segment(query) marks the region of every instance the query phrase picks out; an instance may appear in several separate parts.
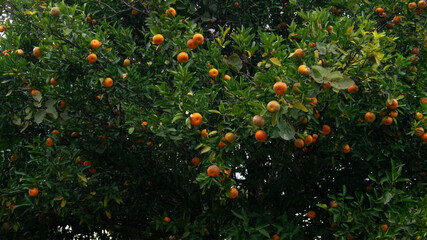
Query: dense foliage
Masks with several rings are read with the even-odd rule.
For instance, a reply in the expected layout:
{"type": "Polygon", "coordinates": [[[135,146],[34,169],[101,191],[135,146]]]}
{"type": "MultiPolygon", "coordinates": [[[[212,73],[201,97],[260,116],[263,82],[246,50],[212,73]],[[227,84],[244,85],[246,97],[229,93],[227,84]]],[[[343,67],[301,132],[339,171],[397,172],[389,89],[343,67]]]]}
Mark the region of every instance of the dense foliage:
{"type": "Polygon", "coordinates": [[[146,1],[110,0],[88,1],[0,0],[1,20],[0,25],[0,158],[1,236],[5,239],[91,239],[94,233],[104,239],[427,239],[427,201],[425,176],[427,153],[427,65],[423,62],[427,56],[426,2],[390,1],[280,1],[156,0],[146,1]]]}

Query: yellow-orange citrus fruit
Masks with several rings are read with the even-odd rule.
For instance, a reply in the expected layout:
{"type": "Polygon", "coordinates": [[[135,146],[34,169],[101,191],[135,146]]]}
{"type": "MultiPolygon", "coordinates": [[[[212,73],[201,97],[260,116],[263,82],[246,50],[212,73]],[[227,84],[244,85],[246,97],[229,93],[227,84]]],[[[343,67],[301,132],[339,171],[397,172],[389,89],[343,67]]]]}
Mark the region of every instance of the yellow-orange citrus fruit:
{"type": "Polygon", "coordinates": [[[153,38],[153,40],[154,44],[159,45],[163,43],[164,39],[164,37],[160,34],[156,34],[153,38]]]}
{"type": "Polygon", "coordinates": [[[197,42],[193,39],[189,39],[187,42],[187,47],[194,50],[195,49],[197,48],[197,42]]]}
{"type": "Polygon", "coordinates": [[[326,125],[323,125],[322,128],[322,135],[326,135],[330,134],[331,130],[330,126],[326,125]]]}
{"type": "Polygon", "coordinates": [[[301,49],[296,49],[294,53],[296,55],[301,58],[305,58],[305,54],[303,50],[301,49]]]}
{"type": "Polygon", "coordinates": [[[219,167],[216,165],[212,165],[208,167],[207,172],[208,176],[213,177],[217,177],[219,175],[220,171],[219,167]]]}
{"type": "Polygon", "coordinates": [[[131,64],[130,60],[129,59],[125,59],[123,63],[123,66],[126,67],[130,66],[131,64]]]}
{"type": "Polygon", "coordinates": [[[98,40],[94,39],[95,40],[92,40],[90,44],[93,49],[95,49],[99,48],[101,44],[98,40]]]}
{"type": "Polygon", "coordinates": [[[424,129],[422,127],[419,127],[415,128],[415,135],[418,136],[422,136],[424,133],[424,129]]]}
{"type": "Polygon", "coordinates": [[[308,76],[310,72],[310,68],[305,65],[302,65],[298,67],[298,73],[304,76],[308,76]]]}
{"type": "Polygon", "coordinates": [[[97,55],[93,53],[89,55],[87,59],[88,59],[90,65],[91,64],[92,64],[96,62],[97,60],[97,55]]]}
{"type": "Polygon", "coordinates": [[[232,78],[230,76],[226,74],[223,78],[223,79],[228,81],[232,78]]]}
{"type": "Polygon", "coordinates": [[[252,120],[252,122],[253,122],[255,126],[259,127],[263,127],[265,125],[265,121],[263,117],[259,115],[255,115],[252,120]]]}
{"type": "Polygon", "coordinates": [[[307,217],[311,219],[314,219],[316,217],[316,213],[315,212],[311,210],[312,211],[308,211],[307,213],[307,217]]]}
{"type": "Polygon", "coordinates": [[[263,130],[258,130],[255,134],[255,139],[260,142],[266,142],[267,136],[266,132],[263,130]]]}
{"type": "Polygon", "coordinates": [[[267,110],[272,113],[277,113],[280,109],[280,105],[277,101],[273,100],[274,101],[270,101],[267,105],[267,110]]]}
{"type": "Polygon", "coordinates": [[[192,160],[192,163],[196,166],[198,166],[200,163],[200,158],[196,157],[195,156],[192,160]]]}
{"type": "Polygon", "coordinates": [[[168,17],[172,17],[173,16],[171,15],[176,16],[176,10],[174,8],[170,7],[170,8],[166,10],[166,14],[168,17]]]}
{"type": "Polygon", "coordinates": [[[32,188],[31,190],[30,188],[28,192],[29,196],[34,197],[36,197],[39,193],[39,192],[38,188],[32,188]]]}
{"type": "Polygon", "coordinates": [[[47,138],[46,141],[46,146],[50,146],[48,147],[53,146],[53,139],[51,138],[47,138]]]}
{"type": "Polygon", "coordinates": [[[357,93],[359,90],[358,86],[355,84],[353,85],[348,88],[348,92],[351,93],[357,93]]]}
{"type": "Polygon", "coordinates": [[[392,99],[391,104],[387,101],[386,104],[387,107],[391,109],[396,109],[398,106],[398,101],[396,99],[392,99]]]}
{"type": "Polygon", "coordinates": [[[203,119],[201,114],[199,113],[193,113],[192,115],[191,113],[190,120],[191,124],[194,126],[198,126],[202,123],[202,119],[203,119]]]}
{"type": "Polygon", "coordinates": [[[33,49],[33,53],[34,57],[38,58],[39,57],[42,55],[41,51],[39,47],[34,47],[33,49]]]}
{"type": "Polygon", "coordinates": [[[365,115],[365,120],[368,122],[373,122],[376,118],[375,114],[371,112],[367,112],[365,115]]]}
{"type": "Polygon", "coordinates": [[[391,125],[393,122],[393,118],[386,116],[382,118],[382,121],[384,125],[391,125]]]}
{"type": "Polygon", "coordinates": [[[167,224],[168,223],[172,220],[168,217],[164,217],[163,221],[164,220],[167,224]]]}
{"type": "Polygon", "coordinates": [[[307,135],[304,140],[304,144],[307,145],[311,144],[312,142],[313,144],[313,137],[311,135],[307,135]]]}
{"type": "Polygon", "coordinates": [[[283,95],[287,90],[287,86],[286,83],[282,82],[283,81],[279,81],[275,83],[273,87],[274,92],[279,95],[283,95]]]}
{"type": "Polygon", "coordinates": [[[109,88],[113,86],[113,80],[111,78],[107,78],[103,81],[105,82],[103,83],[105,87],[109,88]]]}
{"type": "Polygon", "coordinates": [[[204,38],[202,34],[196,33],[195,35],[194,33],[193,39],[198,45],[202,44],[204,40],[204,38]]]}
{"type": "Polygon", "coordinates": [[[209,70],[209,76],[213,78],[217,77],[219,73],[217,69],[213,68],[209,70]]]}
{"type": "Polygon", "coordinates": [[[230,143],[233,143],[234,142],[236,138],[234,134],[230,132],[225,135],[225,139],[230,143]]]}
{"type": "Polygon", "coordinates": [[[60,11],[58,7],[53,7],[51,10],[51,15],[54,16],[59,16],[60,15],[60,11]]]}
{"type": "Polygon", "coordinates": [[[237,189],[233,187],[234,188],[231,188],[228,198],[233,199],[237,197],[238,195],[238,191],[237,189]]]}
{"type": "Polygon", "coordinates": [[[294,144],[297,148],[302,148],[304,145],[304,140],[302,139],[297,139],[294,144]]]}
{"type": "Polygon", "coordinates": [[[201,132],[201,135],[203,138],[207,138],[208,136],[208,134],[207,129],[203,129],[201,132]]]}
{"type": "Polygon", "coordinates": [[[349,153],[350,151],[350,147],[348,144],[342,147],[344,153],[349,153]]]}
{"type": "Polygon", "coordinates": [[[186,52],[182,52],[178,54],[177,58],[178,62],[183,63],[187,62],[189,58],[188,54],[186,52]]]}

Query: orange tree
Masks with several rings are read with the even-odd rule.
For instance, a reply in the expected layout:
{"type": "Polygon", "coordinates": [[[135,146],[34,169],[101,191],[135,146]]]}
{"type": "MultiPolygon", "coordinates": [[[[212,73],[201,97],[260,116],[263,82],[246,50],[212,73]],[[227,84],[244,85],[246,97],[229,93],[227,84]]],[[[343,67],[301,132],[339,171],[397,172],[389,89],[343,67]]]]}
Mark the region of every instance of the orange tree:
{"type": "Polygon", "coordinates": [[[1,223],[0,235],[6,239],[93,238],[140,239],[425,239],[427,216],[425,181],[427,92],[426,55],[427,42],[425,2],[341,1],[188,1],[65,0],[61,2],[1,0],[0,89],[1,223]]]}

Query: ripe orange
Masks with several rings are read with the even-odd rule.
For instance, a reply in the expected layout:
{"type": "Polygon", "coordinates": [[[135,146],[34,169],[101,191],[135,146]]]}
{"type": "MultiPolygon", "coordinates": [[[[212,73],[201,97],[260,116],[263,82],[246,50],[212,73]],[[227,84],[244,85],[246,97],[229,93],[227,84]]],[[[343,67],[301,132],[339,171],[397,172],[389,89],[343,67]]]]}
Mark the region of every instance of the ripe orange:
{"type": "Polygon", "coordinates": [[[18,156],[16,155],[12,155],[10,158],[11,162],[16,162],[18,160],[18,156]]]}
{"type": "Polygon", "coordinates": [[[29,196],[34,197],[35,197],[39,194],[39,190],[36,188],[32,188],[31,190],[30,188],[28,192],[29,196]]]}
{"type": "Polygon", "coordinates": [[[317,141],[318,137],[318,135],[317,134],[313,134],[312,136],[313,140],[312,143],[315,143],[317,141]]]}
{"type": "Polygon", "coordinates": [[[21,49],[19,49],[15,52],[17,52],[18,56],[23,56],[24,54],[23,50],[21,49]]]}
{"type": "Polygon", "coordinates": [[[234,142],[236,138],[234,134],[230,132],[226,134],[225,137],[226,141],[230,142],[228,143],[232,143],[234,142]]]}
{"type": "Polygon", "coordinates": [[[365,115],[365,120],[368,122],[373,122],[376,118],[375,114],[371,112],[367,112],[365,115]]]}
{"type": "Polygon", "coordinates": [[[422,127],[419,127],[415,128],[415,135],[418,136],[422,136],[424,133],[424,129],[422,127]]]}
{"type": "Polygon", "coordinates": [[[382,118],[382,121],[384,125],[391,125],[393,122],[393,118],[386,116],[382,118]]]}
{"type": "Polygon", "coordinates": [[[294,83],[292,89],[294,93],[300,94],[301,93],[299,89],[299,87],[302,85],[298,82],[296,83],[294,83]]]}
{"type": "Polygon", "coordinates": [[[58,130],[54,130],[53,129],[52,134],[56,135],[55,136],[59,134],[59,131],[58,130]]]}
{"type": "Polygon", "coordinates": [[[427,98],[420,98],[421,103],[426,104],[427,104],[427,98]]]}
{"type": "Polygon", "coordinates": [[[224,136],[219,143],[218,145],[219,149],[220,149],[225,146],[227,145],[224,143],[226,140],[224,136]]]}
{"type": "Polygon", "coordinates": [[[170,8],[166,10],[166,15],[171,18],[173,16],[171,15],[176,16],[176,10],[174,8],[170,7],[170,8]]]}
{"type": "Polygon", "coordinates": [[[53,86],[57,86],[59,84],[57,80],[55,78],[51,78],[50,82],[53,86]]]}
{"type": "Polygon", "coordinates": [[[109,88],[113,86],[113,80],[111,78],[107,78],[103,81],[105,82],[103,83],[105,87],[109,88]]]}
{"type": "Polygon", "coordinates": [[[232,78],[230,76],[226,74],[223,79],[228,81],[232,78]]]}
{"type": "Polygon", "coordinates": [[[163,43],[164,39],[164,37],[160,34],[156,34],[155,36],[154,34],[153,40],[154,44],[159,45],[163,43]]]}
{"type": "Polygon", "coordinates": [[[33,49],[33,53],[34,57],[39,58],[42,54],[42,53],[39,47],[34,47],[33,49]]]}
{"type": "Polygon", "coordinates": [[[347,239],[350,240],[354,240],[355,238],[349,233],[348,232],[347,239]]]}
{"type": "Polygon", "coordinates": [[[393,18],[393,22],[396,24],[400,22],[401,20],[402,22],[402,18],[400,16],[396,16],[393,18]]]}
{"type": "Polygon", "coordinates": [[[94,39],[93,39],[90,44],[93,49],[95,49],[99,48],[101,44],[98,40],[94,39]]]}
{"type": "Polygon", "coordinates": [[[411,54],[418,55],[420,51],[418,47],[413,47],[411,51],[411,54]]]}
{"type": "Polygon", "coordinates": [[[395,118],[398,116],[398,112],[394,110],[390,112],[389,115],[390,117],[395,118]]]}
{"type": "Polygon", "coordinates": [[[193,39],[189,39],[187,42],[187,47],[194,50],[195,49],[197,48],[197,42],[193,39]]]}
{"type": "Polygon", "coordinates": [[[331,89],[331,87],[332,87],[330,83],[328,82],[329,83],[325,83],[322,87],[322,89],[331,89]]]}
{"type": "MultiPolygon", "coordinates": [[[[95,174],[96,173],[96,169],[94,168],[90,168],[89,171],[90,173],[95,174]]],[[[88,180],[89,180],[89,179],[88,178],[88,180]]]]}
{"type": "Polygon", "coordinates": [[[423,115],[422,113],[418,112],[417,112],[415,116],[416,119],[418,120],[422,119],[423,115]]]}
{"type": "Polygon", "coordinates": [[[255,134],[255,139],[260,142],[266,142],[267,136],[266,132],[263,130],[258,130],[255,134]]]}
{"type": "Polygon", "coordinates": [[[5,30],[5,26],[4,25],[0,25],[0,32],[3,32],[5,30]]]}
{"type": "Polygon", "coordinates": [[[375,11],[376,14],[381,15],[383,13],[383,9],[381,8],[377,8],[375,11]]]}
{"type": "Polygon", "coordinates": [[[270,101],[267,105],[267,110],[272,113],[277,113],[280,109],[280,105],[277,101],[273,100],[274,101],[270,101]]]}
{"type": "Polygon", "coordinates": [[[326,125],[323,125],[322,128],[322,135],[326,135],[330,134],[331,130],[330,126],[326,125]]]}
{"type": "Polygon", "coordinates": [[[309,98],[311,101],[311,103],[310,103],[312,107],[315,107],[317,105],[318,101],[316,97],[309,98]]]}
{"type": "Polygon", "coordinates": [[[357,93],[359,90],[358,86],[355,84],[353,85],[348,88],[348,92],[351,93],[357,93]]]}
{"type": "Polygon", "coordinates": [[[302,139],[297,139],[294,144],[296,144],[294,145],[298,148],[302,148],[304,145],[304,140],[302,139]]]}
{"type": "Polygon", "coordinates": [[[427,6],[427,4],[425,0],[420,0],[418,3],[418,8],[423,9],[425,9],[427,6]]]}
{"type": "Polygon", "coordinates": [[[151,140],[150,142],[149,140],[146,144],[147,146],[151,146],[152,144],[151,140]]]}
{"type": "Polygon", "coordinates": [[[201,114],[199,113],[194,113],[190,115],[190,121],[193,126],[198,126],[202,123],[202,119],[203,119],[201,114]]]}
{"type": "Polygon", "coordinates": [[[198,166],[200,163],[200,158],[196,157],[195,156],[192,160],[192,163],[196,166],[198,166]]]}
{"type": "Polygon", "coordinates": [[[10,204],[8,207],[10,211],[12,211],[15,205],[16,204],[10,204]]]}
{"type": "Polygon", "coordinates": [[[89,62],[89,64],[92,64],[96,62],[97,60],[97,55],[93,53],[91,54],[87,57],[87,59],[89,62]]]}
{"type": "Polygon", "coordinates": [[[91,166],[92,165],[91,161],[86,160],[86,161],[83,162],[83,166],[91,166]]]}
{"type": "Polygon", "coordinates": [[[314,42],[311,42],[310,44],[311,48],[314,48],[318,45],[314,42]]]}
{"type": "Polygon", "coordinates": [[[381,228],[383,231],[387,231],[388,229],[388,225],[386,224],[382,225],[381,224],[381,228]]]}
{"type": "Polygon", "coordinates": [[[233,199],[237,197],[238,195],[238,191],[237,189],[233,187],[234,188],[231,188],[228,198],[233,199]]]}
{"type": "Polygon", "coordinates": [[[53,139],[51,138],[47,138],[46,141],[46,146],[51,147],[49,146],[53,146],[53,139]]]}
{"type": "Polygon", "coordinates": [[[304,140],[304,144],[307,145],[311,144],[312,142],[313,144],[313,137],[311,135],[307,135],[304,140]]]}
{"type": "Polygon", "coordinates": [[[208,167],[207,172],[208,176],[213,177],[217,177],[219,175],[220,171],[219,167],[216,165],[212,165],[208,167]]]}
{"type": "Polygon", "coordinates": [[[178,62],[183,63],[187,62],[189,58],[188,54],[186,52],[182,52],[178,54],[177,58],[178,62]]]}
{"type": "Polygon", "coordinates": [[[213,68],[209,70],[209,76],[213,78],[217,77],[219,72],[218,71],[217,69],[213,68]]]}
{"type": "Polygon", "coordinates": [[[387,107],[391,109],[396,109],[398,106],[398,101],[396,99],[392,99],[391,104],[387,101],[386,104],[387,107]]]}
{"type": "Polygon", "coordinates": [[[163,220],[167,223],[168,223],[172,220],[168,217],[165,217],[163,220]]]}
{"type": "Polygon", "coordinates": [[[131,64],[130,60],[129,59],[125,59],[123,63],[123,66],[126,67],[130,66],[131,64]]]}
{"type": "Polygon", "coordinates": [[[427,133],[424,133],[421,137],[421,139],[423,142],[427,142],[427,133]]]}
{"type": "Polygon", "coordinates": [[[316,213],[315,212],[311,210],[312,211],[308,211],[307,213],[307,217],[311,219],[314,219],[316,217],[316,213]]]}
{"type": "Polygon", "coordinates": [[[276,234],[272,236],[272,239],[275,240],[280,240],[280,236],[276,234]]]}
{"type": "Polygon", "coordinates": [[[320,114],[318,110],[317,109],[315,113],[313,113],[313,114],[316,119],[319,119],[320,118],[320,114]]]}
{"type": "Polygon", "coordinates": [[[76,138],[78,137],[78,133],[76,132],[72,132],[71,137],[76,138]]]}
{"type": "Polygon", "coordinates": [[[296,49],[294,53],[296,55],[300,58],[303,59],[305,56],[305,54],[303,50],[301,49],[296,49]]]}
{"type": "Polygon", "coordinates": [[[279,95],[283,95],[287,90],[287,86],[286,83],[285,83],[281,81],[277,82],[276,82],[273,87],[275,93],[279,95]]]}
{"type": "Polygon", "coordinates": [[[304,76],[308,76],[310,72],[310,68],[305,65],[300,65],[298,68],[298,73],[304,76]]]}
{"type": "Polygon", "coordinates": [[[59,16],[60,15],[60,11],[58,7],[53,7],[51,10],[51,15],[54,16],[59,16]]]}
{"type": "Polygon", "coordinates": [[[42,93],[38,90],[32,90],[31,93],[32,96],[37,96],[35,95],[40,94],[42,93]]]}
{"type": "Polygon", "coordinates": [[[147,126],[148,124],[148,122],[144,121],[141,123],[141,126],[147,126]]]}
{"type": "Polygon", "coordinates": [[[332,200],[330,203],[330,207],[333,208],[338,207],[338,205],[335,200],[332,200]]]}
{"type": "Polygon", "coordinates": [[[265,121],[263,117],[259,115],[255,115],[252,120],[252,121],[254,124],[255,125],[258,127],[263,127],[265,125],[265,121]]]}
{"type": "Polygon", "coordinates": [[[197,33],[193,36],[193,40],[199,45],[203,43],[204,42],[204,38],[202,34],[197,33]]]}
{"type": "Polygon", "coordinates": [[[207,129],[203,129],[201,132],[201,135],[203,138],[207,138],[208,136],[208,134],[207,129]]]}
{"type": "Polygon", "coordinates": [[[342,147],[344,153],[349,153],[350,151],[350,147],[348,144],[342,147]]]}
{"type": "Polygon", "coordinates": [[[58,107],[61,109],[65,108],[66,104],[65,101],[62,100],[58,102],[58,107]]]}

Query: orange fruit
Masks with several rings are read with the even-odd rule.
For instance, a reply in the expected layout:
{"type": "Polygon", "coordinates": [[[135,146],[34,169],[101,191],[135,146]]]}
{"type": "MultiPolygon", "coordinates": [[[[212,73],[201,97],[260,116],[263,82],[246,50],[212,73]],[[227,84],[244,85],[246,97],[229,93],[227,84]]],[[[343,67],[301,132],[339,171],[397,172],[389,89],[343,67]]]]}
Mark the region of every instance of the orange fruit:
{"type": "Polygon", "coordinates": [[[110,78],[106,78],[104,81],[103,85],[108,88],[112,87],[113,85],[113,80],[110,78]]]}
{"type": "Polygon", "coordinates": [[[312,142],[313,144],[313,137],[311,135],[307,135],[304,140],[304,144],[307,145],[311,144],[312,142]]]}
{"type": "Polygon", "coordinates": [[[135,16],[139,14],[139,11],[135,9],[133,9],[132,11],[131,9],[131,13],[134,17],[135,16]]]}
{"type": "Polygon", "coordinates": [[[419,60],[419,57],[417,56],[413,56],[415,57],[411,57],[410,60],[411,62],[412,60],[412,64],[417,64],[419,60]]]}
{"type": "Polygon", "coordinates": [[[34,197],[35,197],[39,194],[39,190],[36,188],[32,188],[31,190],[30,188],[28,192],[29,196],[34,197]]]}
{"type": "Polygon", "coordinates": [[[384,125],[391,125],[393,122],[393,118],[386,116],[382,118],[382,121],[384,125]]]}
{"type": "Polygon", "coordinates": [[[89,62],[89,64],[92,64],[96,62],[97,60],[97,55],[93,53],[91,54],[87,57],[87,59],[89,62]]]}
{"type": "Polygon", "coordinates": [[[355,84],[353,85],[348,88],[348,92],[351,93],[357,93],[359,90],[358,86],[355,84]]]}
{"type": "Polygon", "coordinates": [[[381,228],[383,231],[387,231],[388,229],[388,225],[386,224],[382,225],[381,224],[381,228]]]}
{"type": "Polygon", "coordinates": [[[213,78],[217,77],[219,72],[218,71],[217,69],[213,68],[209,70],[209,76],[213,78]]]}
{"type": "Polygon", "coordinates": [[[349,233],[348,232],[347,239],[350,240],[354,240],[355,238],[349,233]]]}
{"type": "Polygon", "coordinates": [[[322,87],[322,89],[330,89],[332,87],[330,83],[328,82],[329,83],[325,83],[322,87]]]}
{"type": "Polygon", "coordinates": [[[294,144],[296,144],[294,145],[298,148],[302,148],[304,145],[304,140],[302,139],[297,139],[294,144]]]}
{"type": "Polygon", "coordinates": [[[318,45],[314,42],[311,42],[310,44],[311,48],[314,48],[318,45]]]}
{"type": "Polygon", "coordinates": [[[46,146],[51,147],[49,146],[53,146],[53,139],[51,138],[47,138],[46,141],[46,146]]]}
{"type": "Polygon", "coordinates": [[[53,7],[51,10],[51,15],[54,16],[59,16],[60,15],[60,11],[58,7],[53,7]]]}
{"type": "Polygon", "coordinates": [[[418,120],[422,119],[423,115],[422,113],[418,112],[417,112],[415,116],[416,119],[418,120]]]}
{"type": "Polygon", "coordinates": [[[313,134],[312,136],[313,140],[312,143],[315,143],[317,141],[318,137],[318,135],[317,134],[313,134]]]}
{"type": "Polygon", "coordinates": [[[66,104],[64,100],[63,102],[62,100],[58,102],[58,107],[61,109],[65,108],[66,104]]]}
{"type": "Polygon", "coordinates": [[[192,160],[192,163],[196,166],[198,166],[200,163],[200,158],[196,157],[195,156],[192,160]]]}
{"type": "Polygon", "coordinates": [[[159,45],[163,43],[164,39],[164,38],[161,34],[158,34],[154,35],[153,39],[153,43],[157,45],[159,45]]]}
{"type": "Polygon", "coordinates": [[[17,52],[18,56],[23,56],[24,54],[23,50],[21,49],[19,49],[15,52],[17,52]]]}
{"type": "Polygon", "coordinates": [[[311,210],[312,211],[308,211],[307,213],[307,217],[311,219],[314,219],[316,217],[316,213],[315,212],[311,210]]]}
{"type": "Polygon", "coordinates": [[[411,51],[411,54],[418,55],[420,51],[418,47],[413,47],[411,51]]]}
{"type": "Polygon", "coordinates": [[[313,114],[316,119],[319,119],[320,118],[320,114],[318,110],[317,109],[315,113],[313,113],[313,114]]]}
{"type": "Polygon", "coordinates": [[[301,93],[299,89],[299,87],[302,85],[299,83],[294,83],[292,89],[294,93],[300,94],[301,93]]]}
{"type": "Polygon", "coordinates": [[[367,112],[365,115],[365,120],[368,122],[373,122],[376,118],[375,114],[371,112],[367,112]]]}
{"type": "Polygon", "coordinates": [[[308,76],[310,73],[310,68],[305,65],[300,65],[298,68],[298,73],[304,76],[308,76]]]}
{"type": "Polygon", "coordinates": [[[187,62],[189,58],[188,54],[186,52],[182,52],[178,54],[177,58],[178,62],[183,63],[187,62]]]}
{"type": "Polygon", "coordinates": [[[219,149],[220,149],[225,146],[227,145],[224,143],[226,140],[224,136],[219,143],[218,145],[219,149]]]}
{"type": "Polygon", "coordinates": [[[331,130],[330,126],[326,125],[323,125],[322,128],[322,135],[326,135],[330,134],[331,130]]]}
{"type": "Polygon", "coordinates": [[[129,59],[125,59],[123,63],[123,66],[126,67],[130,66],[131,64],[130,60],[129,59]]]}
{"type": "Polygon", "coordinates": [[[342,149],[344,153],[349,153],[350,151],[350,147],[347,143],[347,145],[343,146],[342,149]]]}
{"type": "Polygon", "coordinates": [[[150,142],[149,140],[146,144],[147,146],[151,146],[152,144],[151,140],[150,142]]]}
{"type": "Polygon", "coordinates": [[[276,82],[273,87],[274,92],[278,95],[282,95],[287,91],[287,87],[286,83],[285,83],[281,81],[277,82],[276,82]]]}
{"type": "Polygon", "coordinates": [[[9,206],[8,207],[10,211],[12,211],[15,205],[16,204],[9,204],[9,206]]]}
{"type": "Polygon", "coordinates": [[[330,203],[330,207],[333,208],[338,207],[338,205],[335,200],[332,200],[330,203]]]}
{"type": "Polygon", "coordinates": [[[203,129],[201,132],[201,135],[203,138],[207,138],[208,136],[208,134],[207,129],[203,129]]]}
{"type": "Polygon", "coordinates": [[[58,130],[54,130],[53,129],[52,134],[56,135],[55,136],[59,134],[59,131],[58,130]]]}
{"type": "Polygon", "coordinates": [[[32,96],[37,96],[35,95],[40,94],[42,93],[38,90],[32,90],[31,93],[32,96]]]}
{"type": "Polygon", "coordinates": [[[202,123],[202,119],[203,119],[201,114],[199,113],[194,113],[190,115],[190,121],[193,126],[198,126],[202,123]]]}
{"type": "Polygon", "coordinates": [[[234,142],[236,138],[234,134],[230,132],[226,134],[225,137],[226,141],[230,142],[228,143],[232,143],[234,142]]]}
{"type": "Polygon", "coordinates": [[[333,26],[330,25],[328,28],[327,32],[328,32],[329,35],[333,29],[333,26]]]}
{"type": "Polygon", "coordinates": [[[92,165],[91,161],[86,160],[86,161],[83,162],[83,166],[91,166],[92,165]]]}
{"type": "Polygon", "coordinates": [[[420,98],[421,103],[426,104],[427,104],[427,98],[420,98]]]}
{"type": "Polygon", "coordinates": [[[418,136],[422,136],[424,133],[424,129],[422,127],[419,127],[415,128],[415,135],[418,136]]]}
{"type": "Polygon", "coordinates": [[[16,162],[18,160],[18,156],[16,155],[12,155],[10,158],[11,162],[16,162]]]}
{"type": "Polygon", "coordinates": [[[398,112],[394,110],[390,112],[389,115],[390,117],[395,118],[398,116],[398,112]]]}
{"type": "Polygon", "coordinates": [[[375,11],[376,14],[381,15],[383,13],[383,9],[381,8],[377,8],[375,11]]]}
{"type": "Polygon", "coordinates": [[[204,42],[204,38],[202,34],[198,33],[196,33],[195,35],[194,33],[193,39],[197,44],[198,45],[202,44],[204,42]]]}
{"type": "Polygon", "coordinates": [[[57,86],[59,84],[57,80],[55,78],[51,78],[50,82],[53,86],[57,86]]]}
{"type": "Polygon", "coordinates": [[[208,176],[213,177],[217,177],[219,175],[220,171],[219,167],[216,165],[212,165],[208,167],[207,172],[208,176]]]}
{"type": "Polygon", "coordinates": [[[294,53],[296,55],[300,58],[303,59],[305,56],[305,54],[303,50],[301,49],[296,49],[294,53]]]}
{"type": "Polygon", "coordinates": [[[78,133],[76,132],[72,132],[71,137],[76,138],[78,137],[78,133]]]}
{"type": "Polygon", "coordinates": [[[272,239],[275,240],[280,240],[280,236],[276,234],[272,236],[272,239]]]}
{"type": "Polygon", "coordinates": [[[230,76],[226,74],[223,79],[228,81],[232,78],[230,76]]]}
{"type": "Polygon", "coordinates": [[[163,220],[167,223],[168,223],[172,220],[168,217],[165,217],[163,220]]]}
{"type": "Polygon", "coordinates": [[[401,21],[402,21],[402,20],[401,16],[396,16],[393,18],[393,22],[397,24],[398,23],[401,21]]]}
{"type": "Polygon", "coordinates": [[[170,8],[166,10],[166,15],[171,18],[173,16],[171,15],[176,16],[176,10],[174,8],[170,7],[170,8]]]}
{"type": "Polygon", "coordinates": [[[193,39],[191,39],[187,41],[187,47],[194,50],[195,49],[197,48],[197,42],[193,39]]]}
{"type": "Polygon", "coordinates": [[[43,54],[42,53],[39,47],[34,47],[33,49],[33,53],[34,57],[38,58],[39,57],[43,54]]]}
{"type": "Polygon", "coordinates": [[[252,120],[252,122],[253,122],[255,126],[259,127],[263,127],[265,125],[265,121],[263,117],[259,115],[255,115],[252,120]]]}
{"type": "Polygon", "coordinates": [[[258,130],[255,134],[255,139],[260,142],[266,142],[267,136],[266,132],[263,130],[258,130]]]}
{"type": "Polygon", "coordinates": [[[421,139],[423,142],[427,142],[427,133],[424,133],[421,137],[421,139]]]}
{"type": "Polygon", "coordinates": [[[309,98],[311,101],[311,103],[310,103],[312,107],[315,107],[317,105],[318,101],[316,97],[309,98]]]}
{"type": "Polygon", "coordinates": [[[234,188],[231,188],[228,198],[233,199],[237,197],[238,195],[238,191],[237,189],[233,187],[234,188]]]}
{"type": "Polygon", "coordinates": [[[267,110],[272,113],[277,113],[280,109],[280,105],[277,101],[273,100],[274,101],[270,101],[267,105],[267,110]]]}
{"type": "Polygon", "coordinates": [[[148,124],[149,123],[145,121],[141,123],[141,126],[147,126],[148,124]]]}
{"type": "Polygon", "coordinates": [[[90,44],[90,46],[94,49],[95,49],[99,48],[101,44],[98,40],[94,39],[93,39],[90,44]]]}
{"type": "Polygon", "coordinates": [[[427,4],[425,0],[420,0],[418,3],[418,8],[423,9],[425,9],[427,6],[427,4]]]}
{"type": "Polygon", "coordinates": [[[4,25],[0,25],[0,32],[3,32],[5,30],[5,26],[4,25]]]}
{"type": "Polygon", "coordinates": [[[386,104],[387,107],[391,109],[396,109],[398,106],[398,101],[396,99],[392,99],[391,104],[387,101],[386,104]]]}
{"type": "MultiPolygon", "coordinates": [[[[89,171],[90,173],[95,174],[96,173],[96,169],[94,168],[90,168],[89,171]]],[[[89,181],[89,178],[88,179],[89,181]]]]}

